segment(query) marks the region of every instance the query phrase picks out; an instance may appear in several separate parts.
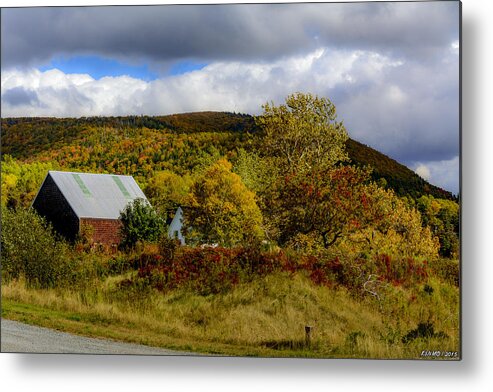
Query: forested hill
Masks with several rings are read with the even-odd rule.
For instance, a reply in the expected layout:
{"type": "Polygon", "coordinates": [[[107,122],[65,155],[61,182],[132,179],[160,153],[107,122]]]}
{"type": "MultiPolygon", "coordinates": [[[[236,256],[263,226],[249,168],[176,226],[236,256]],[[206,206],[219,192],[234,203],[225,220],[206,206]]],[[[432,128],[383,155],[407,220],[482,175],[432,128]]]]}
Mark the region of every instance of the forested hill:
{"type": "Polygon", "coordinates": [[[388,186],[394,189],[400,196],[409,195],[416,198],[424,194],[429,194],[438,198],[454,200],[456,199],[451,192],[442,189],[429,183],[414,172],[404,165],[370,147],[349,138],[347,145],[347,150],[352,162],[361,165],[367,165],[373,168],[373,178],[376,180],[383,178],[388,186]]]}
{"type": "MultiPolygon", "coordinates": [[[[1,120],[2,130],[2,154],[8,154],[19,160],[28,161],[56,161],[62,168],[92,171],[108,171],[145,177],[152,171],[169,169],[181,174],[192,169],[209,155],[217,154],[233,156],[237,147],[246,147],[247,133],[256,135],[253,117],[249,115],[221,112],[198,112],[163,116],[91,117],[73,118],[7,118],[1,120]]],[[[350,138],[347,143],[347,149],[352,162],[358,165],[370,165],[373,169],[373,179],[385,183],[400,195],[408,195],[415,198],[427,193],[439,198],[454,199],[452,194],[427,182],[405,166],[377,151],[350,138]]]]}

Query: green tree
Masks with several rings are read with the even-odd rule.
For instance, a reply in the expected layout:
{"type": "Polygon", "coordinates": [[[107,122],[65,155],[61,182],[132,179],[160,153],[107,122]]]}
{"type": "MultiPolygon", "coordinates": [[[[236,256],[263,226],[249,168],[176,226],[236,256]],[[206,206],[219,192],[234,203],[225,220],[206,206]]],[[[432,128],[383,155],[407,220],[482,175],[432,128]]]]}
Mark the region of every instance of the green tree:
{"type": "Polygon", "coordinates": [[[45,288],[66,284],[72,271],[72,267],[69,255],[69,246],[62,240],[57,238],[50,225],[41,217],[33,211],[21,208],[13,209],[2,207],[1,225],[2,277],[6,279],[16,279],[24,275],[27,286],[45,288]]]}
{"type": "Polygon", "coordinates": [[[138,241],[144,241],[155,242],[159,240],[165,229],[166,225],[165,221],[152,207],[149,203],[144,200],[139,198],[128,204],[124,210],[120,213],[120,221],[122,222],[121,231],[122,240],[121,242],[121,246],[127,248],[131,248],[135,246],[138,241]]]}
{"type": "Polygon", "coordinates": [[[237,151],[237,157],[233,168],[233,172],[239,175],[247,188],[257,194],[265,193],[266,189],[270,186],[273,178],[272,173],[268,164],[259,154],[254,151],[249,152],[242,148],[237,151]]]}
{"type": "Polygon", "coordinates": [[[310,94],[296,93],[287,97],[286,103],[278,106],[267,103],[263,106],[264,113],[256,118],[256,124],[261,130],[263,134],[259,144],[259,148],[263,155],[275,158],[277,167],[283,172],[298,173],[312,170],[323,171],[332,168],[339,162],[349,160],[345,148],[345,144],[348,138],[346,130],[342,122],[337,121],[336,109],[334,104],[327,98],[314,96],[310,94]]]}
{"type": "MultiPolygon", "coordinates": [[[[261,157],[257,152],[253,151],[249,152],[242,148],[237,151],[237,157],[233,168],[233,172],[239,175],[242,181],[249,190],[255,193],[256,203],[262,211],[266,211],[267,199],[271,198],[273,193],[273,186],[277,179],[277,171],[272,169],[273,165],[268,157],[261,157]]],[[[268,228],[272,225],[272,221],[264,221],[264,228],[269,232],[274,230],[268,228]]]]}
{"type": "Polygon", "coordinates": [[[225,246],[233,246],[263,239],[262,215],[255,201],[255,194],[243,184],[240,177],[231,171],[232,165],[226,159],[221,159],[204,171],[191,187],[184,219],[185,230],[187,239],[196,244],[205,243],[215,243],[225,246]]]}

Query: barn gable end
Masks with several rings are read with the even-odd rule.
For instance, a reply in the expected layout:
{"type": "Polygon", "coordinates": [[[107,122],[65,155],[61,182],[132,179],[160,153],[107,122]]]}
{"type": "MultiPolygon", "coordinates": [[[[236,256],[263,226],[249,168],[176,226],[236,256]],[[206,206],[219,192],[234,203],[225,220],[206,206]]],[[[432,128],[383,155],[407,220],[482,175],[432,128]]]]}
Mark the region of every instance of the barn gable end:
{"type": "Polygon", "coordinates": [[[48,174],[43,183],[32,205],[39,215],[43,216],[46,220],[52,224],[55,231],[62,235],[70,241],[74,241],[79,233],[79,219],[67,200],[54,181],[52,177],[48,174]]]}

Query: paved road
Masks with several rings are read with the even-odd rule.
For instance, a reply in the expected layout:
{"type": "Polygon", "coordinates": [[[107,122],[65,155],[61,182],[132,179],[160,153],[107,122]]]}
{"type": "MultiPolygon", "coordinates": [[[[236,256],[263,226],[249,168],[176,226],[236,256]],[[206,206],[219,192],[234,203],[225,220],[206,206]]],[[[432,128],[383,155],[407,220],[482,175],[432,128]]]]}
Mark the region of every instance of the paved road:
{"type": "Polygon", "coordinates": [[[96,354],[126,354],[149,355],[197,355],[192,353],[182,352],[150,347],[142,345],[132,344],[103,339],[88,338],[40,327],[33,326],[10,320],[1,319],[1,352],[32,353],[73,353],[96,354]]]}

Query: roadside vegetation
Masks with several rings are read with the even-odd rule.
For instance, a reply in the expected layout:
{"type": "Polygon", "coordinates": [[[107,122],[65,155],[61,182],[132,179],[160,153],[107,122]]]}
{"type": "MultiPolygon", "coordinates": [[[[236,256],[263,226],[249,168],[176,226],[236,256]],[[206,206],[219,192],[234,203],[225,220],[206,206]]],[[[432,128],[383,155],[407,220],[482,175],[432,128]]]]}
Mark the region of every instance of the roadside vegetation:
{"type": "MultiPolygon", "coordinates": [[[[84,231],[75,243],[67,243],[40,217],[27,208],[47,171],[53,168],[90,171],[106,145],[91,150],[86,160],[73,161],[53,150],[51,161],[21,163],[8,156],[2,164],[2,316],[72,332],[183,350],[231,355],[354,358],[423,358],[422,351],[453,353],[436,359],[456,359],[460,357],[459,304],[459,206],[455,200],[420,193],[403,196],[383,181],[376,181],[371,167],[353,163],[347,151],[348,135],[330,99],[299,93],[289,96],[283,105],[265,104],[263,114],[255,119],[255,133],[242,135],[228,141],[241,140],[232,154],[223,149],[207,148],[174,172],[166,155],[180,163],[182,147],[154,157],[156,165],[145,159],[136,163],[144,191],[155,209],[138,200],[122,212],[122,242],[119,249],[110,251],[94,246],[84,231]],[[185,207],[184,230],[188,245],[184,246],[166,236],[165,220],[169,212],[179,206],[185,207]],[[313,328],[309,340],[305,334],[305,326],[313,328]]],[[[140,136],[136,135],[104,133],[110,142],[134,143],[140,136]]],[[[194,141],[194,130],[183,134],[192,145],[212,135],[207,132],[194,141]]],[[[125,160],[122,155],[111,168],[125,160]]]]}
{"type": "MultiPolygon", "coordinates": [[[[380,281],[375,277],[364,282],[353,272],[335,274],[308,264],[300,266],[296,272],[289,272],[286,267],[268,273],[264,271],[238,278],[231,276],[226,281],[221,278],[222,267],[203,265],[193,276],[169,278],[170,288],[166,288],[162,267],[149,266],[124,274],[97,277],[104,269],[96,264],[88,275],[93,278],[90,284],[80,282],[78,286],[43,289],[27,288],[22,279],[10,281],[2,287],[3,315],[12,319],[90,336],[97,336],[150,345],[204,353],[229,355],[358,358],[420,358],[423,350],[457,352],[459,345],[459,294],[457,286],[430,269],[426,278],[420,275],[412,277],[410,282],[380,281]],[[311,344],[306,345],[304,328],[307,324],[313,327],[311,344]]],[[[209,261],[224,251],[208,251],[209,261]]],[[[457,263],[446,266],[451,273],[457,273],[457,263]]],[[[198,251],[181,249],[185,253],[198,251]]]]}

